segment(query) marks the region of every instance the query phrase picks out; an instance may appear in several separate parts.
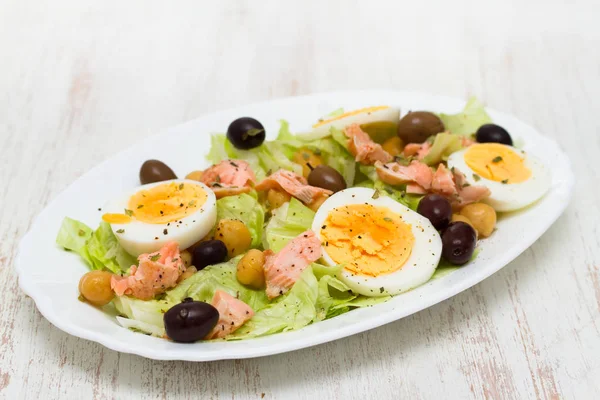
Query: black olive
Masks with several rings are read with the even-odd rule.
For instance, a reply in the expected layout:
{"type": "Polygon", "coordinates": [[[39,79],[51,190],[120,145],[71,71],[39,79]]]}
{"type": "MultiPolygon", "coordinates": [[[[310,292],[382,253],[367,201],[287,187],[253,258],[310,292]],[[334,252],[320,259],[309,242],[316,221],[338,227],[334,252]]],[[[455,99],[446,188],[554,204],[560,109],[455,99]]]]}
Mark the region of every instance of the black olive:
{"type": "Polygon", "coordinates": [[[261,123],[255,119],[250,117],[243,117],[235,120],[230,124],[227,130],[227,137],[229,140],[236,148],[246,150],[260,146],[264,142],[266,135],[265,129],[261,123]]]}
{"type": "Polygon", "coordinates": [[[141,184],[146,184],[169,180],[178,178],[171,168],[161,161],[157,160],[147,160],[142,164],[139,175],[141,184]]]}
{"type": "Polygon", "coordinates": [[[219,317],[218,310],[210,304],[193,300],[189,298],[171,308],[164,314],[163,319],[167,336],[174,341],[186,343],[194,342],[205,338],[217,324],[219,317]]]}
{"type": "Polygon", "coordinates": [[[335,169],[326,165],[319,165],[311,169],[307,179],[309,185],[330,190],[335,193],[336,192],[346,189],[347,185],[342,175],[335,169]]]}
{"type": "Polygon", "coordinates": [[[404,143],[422,143],[429,137],[438,133],[443,132],[445,128],[443,123],[438,116],[430,112],[422,111],[418,111],[414,112],[410,112],[399,121],[397,133],[404,143]]]}
{"type": "Polygon", "coordinates": [[[500,126],[493,124],[484,124],[477,130],[476,135],[476,141],[482,143],[486,143],[490,142],[495,143],[499,143],[511,146],[513,145],[512,139],[509,133],[505,129],[500,126]]]}
{"type": "Polygon", "coordinates": [[[192,259],[192,263],[198,271],[209,265],[218,264],[226,260],[228,252],[226,245],[221,240],[211,240],[202,242],[193,248],[192,259]]]}
{"type": "Polygon", "coordinates": [[[462,265],[468,262],[471,258],[475,249],[477,240],[475,230],[469,224],[460,221],[450,223],[442,234],[442,254],[445,259],[451,263],[457,265],[462,265]]]}
{"type": "Polygon", "coordinates": [[[452,215],[452,208],[450,202],[443,196],[436,194],[428,194],[420,200],[416,211],[427,218],[437,230],[443,229],[450,223],[452,215]]]}

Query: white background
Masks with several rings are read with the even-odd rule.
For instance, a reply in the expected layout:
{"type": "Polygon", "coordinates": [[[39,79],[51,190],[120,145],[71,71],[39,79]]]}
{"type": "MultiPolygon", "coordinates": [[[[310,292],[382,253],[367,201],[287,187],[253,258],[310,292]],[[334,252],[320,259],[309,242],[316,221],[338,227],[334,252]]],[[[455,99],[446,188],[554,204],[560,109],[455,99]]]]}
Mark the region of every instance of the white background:
{"type": "Polygon", "coordinates": [[[597,161],[600,155],[600,6],[595,1],[455,1],[451,2],[313,1],[109,2],[0,0],[0,307],[0,398],[262,398],[379,398],[597,398],[600,390],[600,197],[597,161]],[[332,90],[371,88],[415,90],[462,97],[474,94],[494,108],[514,114],[556,140],[570,156],[578,179],[572,205],[541,239],[513,263],[479,285],[428,310],[367,333],[309,349],[261,359],[207,363],[159,362],[113,352],[96,344],[68,336],[47,323],[18,288],[12,265],[18,241],[42,207],[81,174],[116,152],[166,128],[211,111],[265,99],[332,90]]]}

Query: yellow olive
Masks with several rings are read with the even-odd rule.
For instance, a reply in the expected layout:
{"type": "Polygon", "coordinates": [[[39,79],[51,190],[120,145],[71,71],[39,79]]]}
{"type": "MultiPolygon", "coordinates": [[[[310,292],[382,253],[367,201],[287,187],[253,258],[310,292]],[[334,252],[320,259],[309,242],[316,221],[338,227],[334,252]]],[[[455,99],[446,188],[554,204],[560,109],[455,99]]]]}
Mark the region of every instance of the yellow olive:
{"type": "Polygon", "coordinates": [[[274,189],[270,189],[267,193],[267,200],[269,204],[270,210],[278,208],[286,202],[290,201],[291,197],[288,193],[280,190],[274,189]]]}
{"type": "Polygon", "coordinates": [[[109,303],[114,298],[114,293],[111,287],[111,279],[113,275],[109,272],[105,271],[91,271],[82,276],[79,283],[79,290],[82,297],[91,304],[97,306],[103,306],[109,303]]]}
{"type": "Polygon", "coordinates": [[[492,234],[497,222],[497,218],[495,210],[489,205],[482,203],[475,203],[465,206],[459,213],[470,220],[472,225],[481,237],[487,237],[492,234]]]}
{"type": "Polygon", "coordinates": [[[247,251],[250,247],[252,239],[249,231],[243,222],[238,220],[222,219],[217,225],[214,238],[223,242],[227,248],[229,259],[247,251]]]}
{"type": "Polygon", "coordinates": [[[186,268],[190,267],[190,266],[192,262],[192,254],[187,250],[183,250],[180,254],[180,256],[186,268]]]}
{"type": "Polygon", "coordinates": [[[404,148],[404,144],[402,140],[397,136],[395,136],[388,139],[384,142],[382,146],[384,150],[392,156],[396,156],[401,154],[402,153],[404,148]]]}
{"type": "Polygon", "coordinates": [[[178,281],[179,282],[183,281],[189,278],[194,275],[197,271],[196,267],[192,265],[192,266],[187,267],[187,268],[179,278],[178,281]]]}
{"type": "Polygon", "coordinates": [[[306,148],[300,148],[293,156],[293,161],[297,164],[301,165],[303,169],[303,175],[306,179],[312,170],[309,166],[315,167],[324,163],[322,159],[319,155],[317,155],[312,151],[306,148]]]}
{"type": "Polygon", "coordinates": [[[262,289],[265,285],[265,279],[263,266],[265,262],[265,257],[262,251],[255,249],[251,249],[241,258],[237,265],[236,276],[239,282],[254,289],[262,289]]]}
{"type": "Polygon", "coordinates": [[[471,221],[466,217],[460,214],[456,214],[456,213],[452,215],[451,222],[458,222],[456,221],[464,222],[471,226],[475,231],[477,236],[478,234],[478,233],[475,227],[471,221]]]}
{"type": "Polygon", "coordinates": [[[308,204],[308,207],[312,210],[316,212],[318,210],[325,200],[327,200],[328,196],[324,195],[322,195],[315,199],[312,203],[308,204]]]}
{"type": "Polygon", "coordinates": [[[193,180],[197,181],[201,181],[203,175],[203,171],[199,170],[195,170],[197,171],[193,171],[186,175],[185,179],[193,180]]]}

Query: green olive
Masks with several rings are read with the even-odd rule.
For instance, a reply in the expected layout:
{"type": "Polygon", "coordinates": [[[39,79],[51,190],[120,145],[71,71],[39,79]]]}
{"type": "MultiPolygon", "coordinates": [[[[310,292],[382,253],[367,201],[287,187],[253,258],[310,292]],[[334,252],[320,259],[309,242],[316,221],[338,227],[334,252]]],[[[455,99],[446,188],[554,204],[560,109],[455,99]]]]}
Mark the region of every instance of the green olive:
{"type": "Polygon", "coordinates": [[[301,165],[303,169],[303,175],[305,178],[308,177],[311,171],[311,167],[315,167],[324,163],[321,157],[317,155],[312,151],[306,148],[300,148],[293,156],[293,161],[297,164],[301,165]]]}
{"type": "Polygon", "coordinates": [[[410,112],[401,119],[398,125],[398,136],[402,139],[404,143],[423,143],[428,137],[444,131],[444,125],[440,118],[431,112],[421,111],[414,112],[410,112]]]}
{"type": "Polygon", "coordinates": [[[285,203],[291,201],[291,196],[287,192],[275,189],[270,189],[267,193],[267,199],[269,206],[271,210],[278,208],[285,203]]]}
{"type": "Polygon", "coordinates": [[[260,289],[265,287],[265,279],[263,267],[265,263],[265,257],[262,251],[255,249],[251,249],[241,258],[237,265],[236,276],[239,282],[254,289],[260,289]]]}
{"type": "Polygon", "coordinates": [[[224,243],[227,248],[229,259],[245,252],[250,248],[252,239],[250,232],[244,223],[238,220],[224,219],[217,224],[217,226],[214,237],[224,243]]]}
{"type": "Polygon", "coordinates": [[[106,271],[91,271],[82,276],[79,283],[79,290],[82,297],[91,304],[97,306],[103,306],[109,303],[113,299],[114,295],[111,285],[112,274],[106,271]]]}

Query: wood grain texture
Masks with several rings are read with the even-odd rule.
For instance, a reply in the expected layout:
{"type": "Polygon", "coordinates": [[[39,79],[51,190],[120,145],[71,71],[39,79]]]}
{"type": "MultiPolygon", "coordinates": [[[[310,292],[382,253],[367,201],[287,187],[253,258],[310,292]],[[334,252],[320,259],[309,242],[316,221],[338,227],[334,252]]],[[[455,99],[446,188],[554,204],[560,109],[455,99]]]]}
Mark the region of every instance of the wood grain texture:
{"type": "Polygon", "coordinates": [[[0,399],[166,398],[261,399],[355,398],[591,399],[600,397],[600,214],[599,170],[595,168],[600,152],[600,33],[596,20],[600,10],[598,1],[459,1],[416,4],[376,1],[287,2],[277,1],[163,2],[136,1],[114,2],[5,0],[0,3],[0,266],[0,399]],[[570,156],[578,178],[572,204],[554,226],[516,261],[475,287],[418,314],[362,334],[301,351],[260,359],[206,363],[160,362],[107,350],[100,345],[69,336],[50,325],[18,288],[13,263],[19,240],[45,205],[76,178],[115,152],[157,131],[214,110],[277,97],[332,90],[363,88],[411,89],[463,97],[474,93],[492,107],[514,114],[555,139],[570,156]]]}

